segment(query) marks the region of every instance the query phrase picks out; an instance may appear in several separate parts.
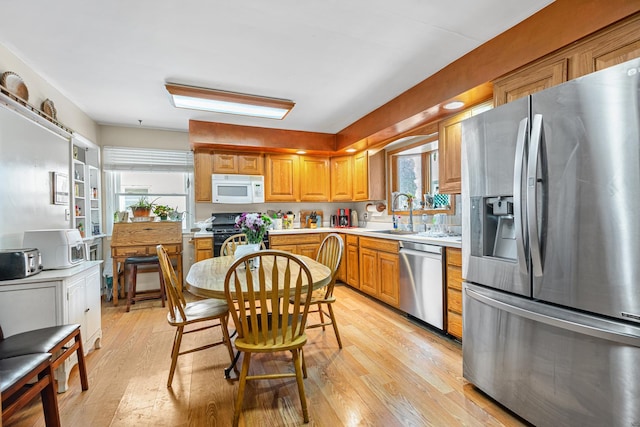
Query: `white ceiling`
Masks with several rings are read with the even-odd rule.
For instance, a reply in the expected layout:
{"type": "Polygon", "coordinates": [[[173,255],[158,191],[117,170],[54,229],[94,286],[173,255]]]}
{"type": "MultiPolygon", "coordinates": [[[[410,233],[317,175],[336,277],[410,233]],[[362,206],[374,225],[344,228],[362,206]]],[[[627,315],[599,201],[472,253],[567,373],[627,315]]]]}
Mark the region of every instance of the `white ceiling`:
{"type": "Polygon", "coordinates": [[[187,1],[165,0],[35,0],[3,2],[0,42],[73,102],[99,124],[134,126],[165,129],[187,130],[189,119],[296,130],[336,133],[423,80],[453,61],[549,4],[550,0],[274,0],[193,0],[187,1]],[[171,104],[164,86],[165,81],[292,100],[297,104],[290,114],[282,121],[176,109],[171,104]]]}

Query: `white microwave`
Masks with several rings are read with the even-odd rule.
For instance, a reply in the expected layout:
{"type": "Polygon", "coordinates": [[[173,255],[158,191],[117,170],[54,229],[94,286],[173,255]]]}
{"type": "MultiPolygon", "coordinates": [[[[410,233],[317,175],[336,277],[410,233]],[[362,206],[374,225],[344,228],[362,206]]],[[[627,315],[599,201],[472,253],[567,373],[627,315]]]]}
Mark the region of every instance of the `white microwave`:
{"type": "Polygon", "coordinates": [[[212,174],[212,203],[238,204],[257,203],[264,203],[264,177],[256,175],[234,175],[212,174]]]}

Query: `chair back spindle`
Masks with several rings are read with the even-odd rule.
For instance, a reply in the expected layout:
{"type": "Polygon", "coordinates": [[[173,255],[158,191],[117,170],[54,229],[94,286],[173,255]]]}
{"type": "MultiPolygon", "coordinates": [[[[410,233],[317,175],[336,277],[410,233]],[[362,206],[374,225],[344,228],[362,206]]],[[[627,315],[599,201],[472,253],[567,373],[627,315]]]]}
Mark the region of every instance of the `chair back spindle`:
{"type": "Polygon", "coordinates": [[[237,301],[236,310],[231,310],[231,314],[238,331],[238,336],[255,345],[267,346],[272,345],[285,345],[303,334],[308,310],[305,304],[310,296],[305,290],[308,283],[312,283],[311,273],[306,265],[294,255],[281,251],[263,251],[248,255],[236,261],[229,269],[225,283],[225,290],[228,306],[237,301]],[[249,261],[254,258],[261,259],[256,269],[249,268],[249,261]],[[270,273],[270,281],[266,280],[266,275],[270,273]],[[267,265],[271,271],[267,272],[267,265]],[[231,295],[235,295],[235,302],[231,295]]]}

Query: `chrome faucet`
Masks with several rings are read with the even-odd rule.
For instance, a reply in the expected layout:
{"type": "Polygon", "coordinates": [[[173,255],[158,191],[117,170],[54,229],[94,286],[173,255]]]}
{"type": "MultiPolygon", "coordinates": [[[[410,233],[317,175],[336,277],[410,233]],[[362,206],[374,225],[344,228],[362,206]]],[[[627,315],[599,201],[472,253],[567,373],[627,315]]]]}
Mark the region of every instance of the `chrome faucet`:
{"type": "Polygon", "coordinates": [[[395,204],[399,196],[403,196],[407,197],[409,208],[409,231],[414,232],[413,225],[413,201],[414,197],[412,195],[405,193],[392,193],[395,194],[392,199],[391,207],[392,217],[394,224],[396,220],[395,215],[395,204]]]}

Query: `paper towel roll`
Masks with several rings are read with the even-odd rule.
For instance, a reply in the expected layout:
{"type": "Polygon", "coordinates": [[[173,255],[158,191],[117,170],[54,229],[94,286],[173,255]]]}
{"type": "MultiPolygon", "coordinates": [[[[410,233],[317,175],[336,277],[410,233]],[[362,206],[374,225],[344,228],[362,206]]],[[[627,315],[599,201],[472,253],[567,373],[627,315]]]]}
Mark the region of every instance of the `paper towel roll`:
{"type": "Polygon", "coordinates": [[[367,212],[371,213],[372,216],[380,216],[386,207],[383,203],[379,203],[377,204],[367,204],[365,208],[367,212]]]}
{"type": "Polygon", "coordinates": [[[386,208],[386,207],[383,203],[380,203],[376,204],[370,204],[366,205],[366,211],[372,213],[379,213],[383,212],[386,208]]]}

